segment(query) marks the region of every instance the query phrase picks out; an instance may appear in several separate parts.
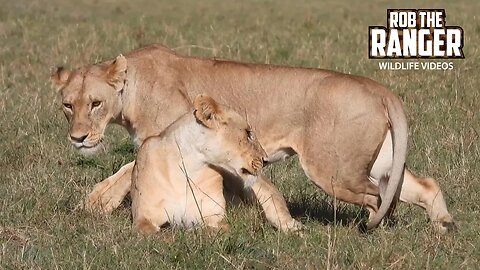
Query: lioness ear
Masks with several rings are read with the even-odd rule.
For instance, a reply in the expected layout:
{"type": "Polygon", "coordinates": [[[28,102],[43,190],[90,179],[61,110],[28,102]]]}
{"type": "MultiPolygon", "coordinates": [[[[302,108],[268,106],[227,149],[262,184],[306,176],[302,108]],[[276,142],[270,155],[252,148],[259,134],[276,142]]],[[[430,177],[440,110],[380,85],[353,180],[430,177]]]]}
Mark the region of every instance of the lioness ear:
{"type": "Polygon", "coordinates": [[[127,66],[127,62],[126,58],[122,55],[120,53],[113,62],[108,68],[106,74],[107,83],[111,85],[113,87],[118,91],[119,91],[124,88],[123,87],[125,82],[126,76],[127,66]]]}
{"type": "Polygon", "coordinates": [[[51,79],[55,86],[56,86],[57,90],[61,89],[67,82],[70,76],[71,72],[72,71],[67,70],[62,67],[57,67],[56,71],[51,75],[51,79]]]}
{"type": "Polygon", "coordinates": [[[208,96],[203,94],[200,94],[195,98],[193,103],[195,111],[194,110],[194,115],[198,122],[209,128],[214,128],[216,125],[216,121],[220,120],[222,112],[219,106],[215,100],[208,96]]]}

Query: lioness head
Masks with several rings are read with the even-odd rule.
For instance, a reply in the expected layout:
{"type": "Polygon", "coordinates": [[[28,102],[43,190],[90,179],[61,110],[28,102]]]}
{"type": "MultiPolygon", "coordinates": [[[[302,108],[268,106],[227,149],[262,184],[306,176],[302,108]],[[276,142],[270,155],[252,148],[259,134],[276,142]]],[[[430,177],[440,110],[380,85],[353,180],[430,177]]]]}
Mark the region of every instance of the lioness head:
{"type": "Polygon", "coordinates": [[[69,123],[69,139],[75,148],[84,154],[92,154],[104,148],[102,143],[104,131],[108,123],[120,115],[122,106],[121,95],[126,79],[127,62],[124,56],[120,55],[113,61],[107,64],[95,65],[71,71],[60,68],[52,75],[52,80],[59,90],[62,98],[63,108],[64,113],[69,123]]]}
{"type": "Polygon", "coordinates": [[[236,173],[248,181],[254,181],[251,176],[255,176],[263,166],[263,162],[266,157],[266,153],[258,141],[253,131],[245,119],[231,109],[215,102],[211,97],[204,95],[198,95],[194,101],[194,115],[198,123],[206,127],[211,138],[211,141],[201,149],[212,164],[225,168],[236,173]]]}

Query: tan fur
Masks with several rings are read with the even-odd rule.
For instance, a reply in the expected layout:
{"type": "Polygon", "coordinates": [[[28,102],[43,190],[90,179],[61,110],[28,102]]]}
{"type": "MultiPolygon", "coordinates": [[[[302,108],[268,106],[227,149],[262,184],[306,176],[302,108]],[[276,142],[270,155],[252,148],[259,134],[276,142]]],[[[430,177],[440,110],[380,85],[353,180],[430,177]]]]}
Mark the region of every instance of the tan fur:
{"type": "MultiPolygon", "coordinates": [[[[392,93],[379,84],[369,79],[325,70],[283,67],[203,59],[180,56],[160,45],[152,45],[127,54],[125,58],[127,63],[126,82],[121,91],[112,88],[104,90],[105,81],[99,85],[111,61],[82,68],[72,72],[66,82],[58,84],[64,101],[88,104],[88,95],[103,95],[108,99],[109,113],[100,117],[89,115],[87,110],[78,109],[67,113],[70,123],[70,135],[79,130],[83,130],[84,134],[102,134],[107,122],[118,122],[128,129],[135,142],[139,144],[149,136],[157,134],[189,109],[196,94],[205,92],[221,103],[229,105],[238,112],[246,112],[250,123],[257,131],[258,137],[269,156],[269,163],[283,160],[297,153],[302,167],[309,178],[329,194],[340,200],[366,206],[372,214],[369,228],[375,227],[391,207],[398,197],[407,192],[407,201],[427,209],[432,208],[436,214],[429,216],[434,221],[443,220],[453,224],[442,197],[439,204],[430,197],[425,203],[417,199],[427,191],[415,177],[408,178],[409,172],[403,166],[406,154],[406,143],[407,125],[400,100],[392,93]],[[376,178],[372,176],[372,167],[376,169],[376,178]]],[[[282,230],[297,230],[300,224],[291,218],[283,198],[276,188],[264,177],[260,177],[252,189],[262,205],[268,220],[282,230]]],[[[130,184],[125,177],[108,179],[105,183],[101,182],[89,196],[90,201],[99,202],[90,207],[103,208],[103,202],[118,196],[110,189],[104,189],[108,185],[125,187],[130,184]]],[[[110,205],[107,210],[112,210],[117,205],[110,205]]],[[[436,193],[441,194],[439,187],[436,193]]]]}
{"type": "Polygon", "coordinates": [[[239,176],[246,181],[255,177],[263,165],[263,159],[267,156],[258,141],[252,137],[253,132],[242,117],[230,109],[220,106],[210,97],[201,95],[194,99],[194,110],[181,117],[158,136],[150,137],[143,143],[138,152],[132,178],[132,211],[135,227],[143,233],[151,233],[156,231],[164,224],[168,222],[172,225],[191,227],[199,224],[218,229],[224,228],[225,200],[223,196],[223,189],[222,178],[210,166],[216,166],[239,176]]]}

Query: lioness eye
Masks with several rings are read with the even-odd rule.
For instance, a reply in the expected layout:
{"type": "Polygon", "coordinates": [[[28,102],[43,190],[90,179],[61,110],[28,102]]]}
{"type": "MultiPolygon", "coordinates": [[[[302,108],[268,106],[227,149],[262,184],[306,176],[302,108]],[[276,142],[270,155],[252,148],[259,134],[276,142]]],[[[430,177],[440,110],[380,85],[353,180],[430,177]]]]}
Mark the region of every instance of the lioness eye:
{"type": "Polygon", "coordinates": [[[255,136],[254,132],[250,130],[246,130],[247,136],[247,137],[250,141],[254,141],[255,140],[255,136]]]}
{"type": "Polygon", "coordinates": [[[72,108],[72,104],[67,103],[63,103],[63,106],[66,108],[71,110],[72,108]]]}
{"type": "Polygon", "coordinates": [[[101,101],[95,101],[93,102],[92,103],[92,108],[95,108],[100,106],[101,105],[101,101]]]}

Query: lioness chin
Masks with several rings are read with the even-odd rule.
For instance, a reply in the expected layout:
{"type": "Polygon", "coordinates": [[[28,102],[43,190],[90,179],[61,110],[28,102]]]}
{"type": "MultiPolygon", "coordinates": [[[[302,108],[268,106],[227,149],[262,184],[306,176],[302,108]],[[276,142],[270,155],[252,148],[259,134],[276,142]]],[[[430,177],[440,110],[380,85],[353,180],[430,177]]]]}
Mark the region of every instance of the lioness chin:
{"type": "MultiPolygon", "coordinates": [[[[53,76],[53,80],[61,92],[65,113],[70,124],[70,137],[77,143],[89,142],[102,136],[107,123],[119,123],[128,130],[135,142],[139,144],[148,137],[159,133],[180,116],[189,111],[194,97],[203,92],[241,113],[247,112],[249,121],[258,134],[258,138],[268,155],[268,164],[283,160],[298,153],[300,163],[306,174],[316,185],[339,200],[364,206],[370,211],[368,229],[376,227],[385,216],[390,214],[397,200],[415,204],[425,209],[435,227],[442,232],[454,227],[454,222],[448,211],[439,185],[434,179],[417,177],[405,168],[407,149],[407,124],[401,101],[391,92],[376,82],[366,78],[324,70],[241,63],[181,56],[161,45],[151,45],[96,65],[91,65],[72,71],[60,69],[53,76]]],[[[251,190],[261,205],[268,220],[279,229],[287,231],[300,229],[301,225],[292,218],[281,194],[264,175],[260,175],[251,190]]],[[[96,185],[85,201],[88,207],[109,212],[118,206],[130,189],[133,162],[124,166],[119,172],[96,185]]],[[[236,179],[224,179],[227,188],[236,179]]]]}

